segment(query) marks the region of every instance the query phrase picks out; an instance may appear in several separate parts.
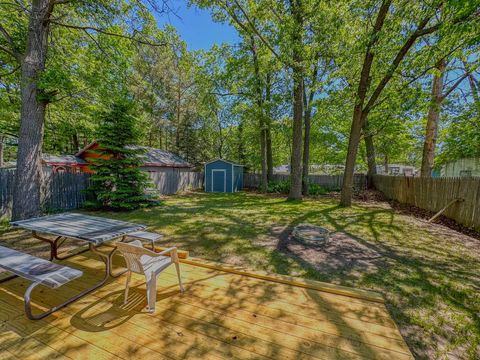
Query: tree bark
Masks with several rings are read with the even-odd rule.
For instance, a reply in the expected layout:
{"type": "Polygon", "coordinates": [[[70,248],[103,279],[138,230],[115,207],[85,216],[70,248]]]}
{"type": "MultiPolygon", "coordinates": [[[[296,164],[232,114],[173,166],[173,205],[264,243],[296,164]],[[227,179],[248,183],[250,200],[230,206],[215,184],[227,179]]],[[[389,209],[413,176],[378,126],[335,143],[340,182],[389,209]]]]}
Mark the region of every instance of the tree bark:
{"type": "Polygon", "coordinates": [[[3,140],[4,142],[4,136],[0,136],[0,168],[4,166],[4,145],[3,140]]]}
{"type": "MultiPolygon", "coordinates": [[[[305,104],[304,100],[304,107],[305,105],[304,114],[304,136],[303,159],[302,182],[302,191],[304,196],[309,196],[309,173],[310,151],[309,153],[310,147],[310,141],[311,119],[311,108],[309,104],[305,104]]],[[[306,98],[306,94],[304,92],[304,98],[306,98]]]]}
{"type": "Polygon", "coordinates": [[[442,60],[436,64],[436,69],[440,72],[434,75],[432,83],[432,88],[430,104],[427,119],[426,131],[424,143],[421,170],[421,177],[431,177],[435,155],[435,151],[441,107],[442,103],[444,99],[443,94],[444,80],[445,72],[447,64],[445,60],[442,60]]]}
{"type": "Polygon", "coordinates": [[[39,216],[41,211],[41,192],[42,174],[41,159],[45,112],[48,101],[46,97],[38,86],[38,80],[45,67],[48,45],[49,21],[54,5],[54,0],[33,0],[29,20],[26,49],[21,59],[21,118],[18,145],[16,178],[13,199],[12,219],[16,220],[39,216]]]}
{"type": "Polygon", "coordinates": [[[181,111],[181,102],[182,98],[181,96],[180,79],[177,85],[177,89],[176,108],[176,119],[175,140],[175,144],[176,152],[180,154],[180,131],[181,111]]]}
{"type": "Polygon", "coordinates": [[[472,96],[474,100],[474,104],[476,105],[478,113],[480,114],[480,98],[479,91],[476,84],[475,79],[472,74],[469,74],[468,77],[469,85],[471,90],[472,96]]]}
{"type": "Polygon", "coordinates": [[[368,120],[366,120],[363,125],[363,131],[364,139],[366,150],[368,170],[367,173],[367,184],[370,189],[373,187],[373,176],[377,174],[376,167],[376,155],[374,143],[373,135],[369,129],[368,120]]]}
{"type": "Polygon", "coordinates": [[[351,127],[349,141],[345,168],[343,180],[343,184],[341,194],[341,200],[340,204],[343,206],[351,206],[351,201],[353,190],[353,183],[355,166],[357,153],[361,135],[362,123],[364,120],[364,115],[360,106],[356,105],[355,109],[351,127]]]}
{"type": "Polygon", "coordinates": [[[367,91],[369,87],[371,66],[373,62],[374,56],[373,47],[378,40],[378,35],[382,28],[392,0],[384,0],[380,8],[376,18],[370,41],[367,46],[360,76],[360,79],[356,95],[355,104],[352,121],[344,173],[340,204],[342,206],[351,206],[351,200],[353,188],[354,171],[362,127],[367,115],[363,108],[366,98],[367,91]]]}
{"type": "Polygon", "coordinates": [[[303,39],[303,17],[301,8],[301,4],[299,0],[290,0],[291,11],[294,22],[294,26],[292,38],[292,56],[293,64],[292,68],[293,82],[293,123],[292,146],[291,167],[290,186],[290,190],[288,198],[291,200],[298,200],[302,199],[302,168],[303,114],[303,97],[304,93],[303,84],[303,53],[302,49],[303,39]]]}
{"type": "Polygon", "coordinates": [[[266,92],[265,96],[266,104],[266,117],[265,122],[266,134],[265,132],[266,140],[266,148],[267,170],[267,180],[272,182],[273,178],[273,158],[272,145],[271,130],[271,126],[272,118],[270,108],[271,110],[271,74],[267,72],[266,81],[266,92]]]}
{"type": "Polygon", "coordinates": [[[260,69],[254,36],[252,34],[250,37],[250,50],[251,50],[254,67],[256,96],[256,100],[258,109],[260,143],[261,161],[261,181],[260,188],[262,192],[267,192],[267,187],[268,179],[267,168],[266,133],[264,103],[262,85],[261,77],[260,73],[260,69]]]}

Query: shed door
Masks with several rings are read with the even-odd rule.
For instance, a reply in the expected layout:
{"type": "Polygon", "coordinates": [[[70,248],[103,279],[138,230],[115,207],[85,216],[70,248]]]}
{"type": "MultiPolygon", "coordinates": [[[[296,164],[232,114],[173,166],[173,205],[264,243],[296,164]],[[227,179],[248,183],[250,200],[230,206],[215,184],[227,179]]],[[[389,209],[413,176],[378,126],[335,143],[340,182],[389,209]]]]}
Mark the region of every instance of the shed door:
{"type": "Polygon", "coordinates": [[[226,170],[212,170],[212,192],[225,192],[226,190],[226,170]]]}

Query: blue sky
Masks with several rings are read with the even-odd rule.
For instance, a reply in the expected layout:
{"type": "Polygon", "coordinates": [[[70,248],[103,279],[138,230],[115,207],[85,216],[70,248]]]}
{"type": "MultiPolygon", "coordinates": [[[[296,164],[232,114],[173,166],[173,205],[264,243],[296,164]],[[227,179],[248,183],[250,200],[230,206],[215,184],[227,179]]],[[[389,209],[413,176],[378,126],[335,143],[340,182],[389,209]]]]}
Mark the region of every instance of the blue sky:
{"type": "Polygon", "coordinates": [[[178,0],[174,0],[169,3],[176,14],[172,14],[165,16],[158,16],[157,21],[161,27],[165,24],[171,24],[176,28],[181,37],[187,44],[189,50],[205,49],[207,50],[215,43],[219,44],[223,42],[229,43],[233,43],[237,42],[238,36],[236,30],[227,24],[223,24],[214,22],[208,10],[203,10],[194,6],[188,7],[186,1],[178,0]]]}

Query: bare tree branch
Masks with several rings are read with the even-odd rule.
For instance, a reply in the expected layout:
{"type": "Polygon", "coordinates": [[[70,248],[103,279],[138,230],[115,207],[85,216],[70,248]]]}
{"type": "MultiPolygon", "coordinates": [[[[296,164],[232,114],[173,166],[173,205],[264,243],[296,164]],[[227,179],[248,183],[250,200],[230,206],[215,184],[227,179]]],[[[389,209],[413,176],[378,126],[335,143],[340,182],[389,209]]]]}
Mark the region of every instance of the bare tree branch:
{"type": "Polygon", "coordinates": [[[159,43],[155,43],[148,41],[136,38],[132,36],[116,33],[102,29],[97,28],[89,26],[80,26],[62,23],[55,21],[51,21],[51,23],[62,27],[74,29],[86,31],[92,31],[100,33],[107,35],[126,39],[131,40],[144,45],[154,46],[156,47],[165,46],[169,44],[165,42],[159,43]]]}
{"type": "Polygon", "coordinates": [[[459,86],[463,81],[465,79],[469,76],[469,74],[471,73],[467,72],[460,77],[457,80],[443,95],[442,93],[441,99],[443,100],[459,86]]]}
{"type": "MultiPolygon", "coordinates": [[[[275,50],[272,45],[268,42],[260,32],[255,25],[250,19],[250,18],[247,13],[240,4],[237,0],[233,0],[236,5],[240,11],[241,11],[245,18],[251,29],[255,34],[264,44],[271,52],[273,55],[281,61],[284,62],[280,56],[275,50]]],[[[226,5],[228,6],[227,2],[226,5]]]]}

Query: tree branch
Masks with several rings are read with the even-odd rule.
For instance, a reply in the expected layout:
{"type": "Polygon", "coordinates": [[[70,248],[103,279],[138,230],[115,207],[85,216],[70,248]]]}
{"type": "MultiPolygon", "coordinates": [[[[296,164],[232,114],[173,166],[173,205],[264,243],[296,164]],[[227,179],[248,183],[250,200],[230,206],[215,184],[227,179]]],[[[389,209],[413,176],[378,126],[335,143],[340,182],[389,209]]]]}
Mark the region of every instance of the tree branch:
{"type": "Polygon", "coordinates": [[[441,95],[441,99],[442,101],[452,92],[457,88],[464,79],[468,77],[470,73],[468,72],[467,72],[460,77],[457,80],[445,93],[441,95]]]}
{"type": "Polygon", "coordinates": [[[251,20],[250,19],[247,13],[239,3],[237,0],[233,0],[236,5],[240,11],[241,11],[245,18],[251,29],[271,52],[276,58],[283,62],[284,62],[281,58],[280,56],[271,45],[263,36],[258,30],[251,20]]]}
{"type": "MultiPolygon", "coordinates": [[[[388,71],[377,86],[364,109],[364,112],[369,112],[380,94],[391,79],[394,73],[405,56],[418,38],[432,33],[438,30],[443,25],[442,21],[430,27],[426,28],[425,27],[434,15],[435,13],[423,19],[418,26],[416,31],[412,33],[397,54],[388,71]]],[[[477,17],[479,13],[478,11],[467,14],[452,21],[452,24],[457,24],[469,20],[473,17],[477,17]]],[[[437,9],[442,6],[442,2],[435,8],[437,9]]]]}
{"type": "Polygon", "coordinates": [[[21,66],[19,65],[17,66],[13,69],[10,71],[5,73],[1,73],[0,76],[0,78],[10,75],[14,73],[18,70],[19,70],[21,66]]]}
{"type": "Polygon", "coordinates": [[[67,28],[80,30],[87,31],[92,31],[100,33],[111,36],[127,39],[136,42],[140,44],[158,47],[159,46],[165,46],[169,44],[165,42],[159,43],[154,43],[146,40],[138,39],[133,36],[125,35],[112,32],[106,30],[93,27],[89,26],[79,26],[68,24],[62,23],[55,21],[51,21],[51,23],[60,26],[67,28]]]}
{"type": "MultiPolygon", "coordinates": [[[[423,19],[417,27],[417,30],[410,35],[398,52],[384,77],[381,80],[375,89],[370,98],[367,104],[363,110],[363,112],[368,113],[383,90],[393,76],[394,73],[406,55],[417,39],[417,38],[421,36],[421,32],[425,27],[433,16],[435,14],[431,14],[423,19]]],[[[433,26],[428,29],[433,29],[436,27],[433,26]]]]}
{"type": "Polygon", "coordinates": [[[0,24],[0,32],[10,46],[10,49],[7,48],[1,45],[0,44],[0,49],[8,53],[12,56],[19,62],[21,58],[21,54],[16,50],[15,44],[12,38],[5,28],[0,24]]]}

